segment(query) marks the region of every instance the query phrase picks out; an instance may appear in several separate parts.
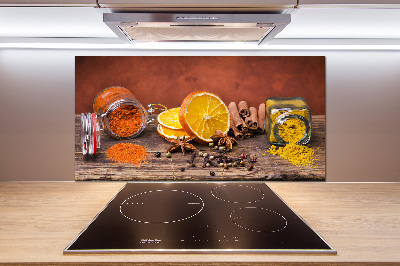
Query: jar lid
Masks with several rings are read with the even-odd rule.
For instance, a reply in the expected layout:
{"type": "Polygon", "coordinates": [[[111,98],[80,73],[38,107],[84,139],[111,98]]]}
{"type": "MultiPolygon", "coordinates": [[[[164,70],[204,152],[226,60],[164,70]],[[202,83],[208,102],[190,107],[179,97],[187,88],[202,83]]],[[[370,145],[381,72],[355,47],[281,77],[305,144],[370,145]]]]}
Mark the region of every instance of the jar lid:
{"type": "Polygon", "coordinates": [[[98,148],[100,148],[100,127],[97,115],[93,113],[81,113],[81,142],[82,154],[85,155],[92,155],[96,154],[98,148]]]}

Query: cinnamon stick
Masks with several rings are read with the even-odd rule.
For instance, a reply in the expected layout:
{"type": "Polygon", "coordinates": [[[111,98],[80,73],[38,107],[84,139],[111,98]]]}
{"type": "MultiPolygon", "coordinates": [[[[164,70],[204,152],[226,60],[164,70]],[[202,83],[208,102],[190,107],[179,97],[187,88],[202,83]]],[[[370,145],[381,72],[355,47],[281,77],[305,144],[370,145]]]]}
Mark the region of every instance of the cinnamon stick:
{"type": "Polygon", "coordinates": [[[245,116],[244,121],[246,125],[247,126],[251,129],[253,122],[250,116],[247,117],[246,118],[245,116]]]}
{"type": "Polygon", "coordinates": [[[250,114],[250,121],[252,121],[248,124],[250,129],[252,130],[256,130],[258,127],[258,118],[257,109],[255,107],[251,107],[249,108],[250,114]]]}
{"type": "Polygon", "coordinates": [[[241,117],[240,116],[237,106],[235,102],[231,102],[228,106],[229,111],[231,116],[234,127],[236,127],[238,131],[242,132],[243,130],[247,129],[247,127],[245,123],[241,117]]]}
{"type": "Polygon", "coordinates": [[[243,134],[237,129],[238,128],[234,126],[232,117],[231,115],[230,130],[234,136],[237,140],[243,140],[244,138],[243,134]]]}
{"type": "Polygon", "coordinates": [[[251,130],[247,130],[244,132],[243,133],[244,138],[246,138],[246,139],[251,137],[253,134],[251,130]]]}
{"type": "Polygon", "coordinates": [[[265,130],[266,115],[265,110],[265,103],[263,103],[259,105],[258,112],[258,122],[257,133],[261,135],[264,134],[265,130]]]}
{"type": "Polygon", "coordinates": [[[238,104],[238,110],[240,115],[244,118],[250,116],[250,113],[248,105],[246,101],[240,101],[238,104]]]}

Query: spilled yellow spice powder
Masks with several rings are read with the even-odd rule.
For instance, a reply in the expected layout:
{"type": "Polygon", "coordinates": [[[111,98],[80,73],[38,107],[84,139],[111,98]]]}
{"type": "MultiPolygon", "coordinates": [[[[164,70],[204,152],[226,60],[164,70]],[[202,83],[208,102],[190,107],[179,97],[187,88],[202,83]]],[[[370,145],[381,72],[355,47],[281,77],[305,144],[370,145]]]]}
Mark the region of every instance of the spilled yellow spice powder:
{"type": "Polygon", "coordinates": [[[280,157],[289,161],[296,166],[309,166],[314,168],[317,167],[313,162],[317,160],[313,157],[314,153],[314,149],[306,145],[300,145],[296,142],[290,142],[282,147],[277,147],[273,144],[267,152],[273,155],[279,155],[280,157]]]}
{"type": "Polygon", "coordinates": [[[267,150],[268,153],[274,155],[278,155],[282,158],[287,160],[296,166],[308,166],[313,168],[317,167],[313,162],[317,160],[313,157],[314,153],[314,149],[307,145],[301,145],[297,143],[303,138],[306,129],[303,121],[297,119],[290,119],[286,121],[280,126],[279,130],[279,134],[284,141],[288,142],[285,146],[279,147],[272,145],[269,150],[267,150]]]}

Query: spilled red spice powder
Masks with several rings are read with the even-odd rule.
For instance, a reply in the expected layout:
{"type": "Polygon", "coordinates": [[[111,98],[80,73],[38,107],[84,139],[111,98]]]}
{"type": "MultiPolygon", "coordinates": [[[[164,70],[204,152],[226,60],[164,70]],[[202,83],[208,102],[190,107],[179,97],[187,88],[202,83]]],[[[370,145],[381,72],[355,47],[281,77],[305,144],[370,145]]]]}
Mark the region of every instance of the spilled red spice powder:
{"type": "Polygon", "coordinates": [[[135,134],[141,127],[141,121],[139,109],[134,106],[130,105],[123,105],[111,113],[109,117],[109,126],[112,132],[121,137],[126,137],[135,134]]]}
{"type": "Polygon", "coordinates": [[[119,163],[128,163],[133,164],[139,166],[148,162],[148,154],[146,150],[147,149],[142,146],[133,144],[134,143],[119,143],[114,145],[107,150],[107,158],[119,163]]]}

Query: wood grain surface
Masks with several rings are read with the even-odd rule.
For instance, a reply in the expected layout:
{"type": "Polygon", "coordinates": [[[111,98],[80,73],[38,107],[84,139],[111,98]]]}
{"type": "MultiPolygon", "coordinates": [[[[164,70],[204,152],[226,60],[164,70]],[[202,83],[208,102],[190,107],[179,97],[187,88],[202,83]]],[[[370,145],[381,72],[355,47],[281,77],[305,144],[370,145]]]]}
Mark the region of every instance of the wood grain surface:
{"type": "Polygon", "coordinates": [[[77,265],[98,265],[102,263],[107,265],[142,264],[148,263],[160,265],[229,265],[233,264],[244,265],[252,264],[263,265],[400,265],[400,259],[400,183],[340,183],[318,182],[267,182],[270,187],[337,251],[337,255],[228,254],[135,254],[93,255],[63,255],[63,251],[125,184],[121,182],[15,182],[11,183],[0,183],[0,264],[15,264],[56,265],[60,264],[77,265]]]}
{"type": "MultiPolygon", "coordinates": [[[[197,157],[195,161],[196,167],[187,167],[190,156],[178,152],[172,154],[172,158],[166,158],[164,154],[171,144],[159,136],[156,130],[156,125],[147,126],[137,138],[129,140],[116,140],[104,131],[101,132],[101,146],[96,155],[91,157],[82,155],[80,140],[80,117],[76,114],[75,119],[75,180],[79,181],[100,180],[127,181],[163,181],[174,180],[201,181],[205,180],[224,181],[263,181],[268,180],[289,181],[325,181],[325,115],[312,115],[312,135],[310,143],[315,152],[316,167],[296,166],[278,156],[271,155],[266,153],[270,146],[266,135],[254,135],[250,138],[238,142],[232,152],[226,153],[230,157],[237,157],[241,154],[255,154],[258,158],[253,170],[248,172],[247,167],[231,167],[227,170],[220,167],[212,167],[202,168],[203,158],[197,157]],[[120,142],[128,142],[143,146],[148,150],[148,163],[138,167],[131,164],[121,163],[115,163],[108,159],[106,155],[107,149],[120,142]],[[162,152],[162,157],[156,158],[154,152],[162,152]],[[216,176],[210,176],[210,171],[214,171],[216,176]],[[185,171],[180,170],[185,167],[185,171]]],[[[205,145],[193,143],[198,150],[212,154],[216,154],[215,150],[205,145]]]]}

